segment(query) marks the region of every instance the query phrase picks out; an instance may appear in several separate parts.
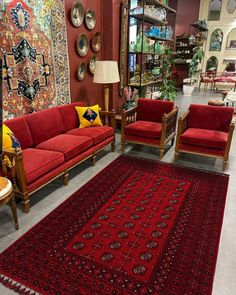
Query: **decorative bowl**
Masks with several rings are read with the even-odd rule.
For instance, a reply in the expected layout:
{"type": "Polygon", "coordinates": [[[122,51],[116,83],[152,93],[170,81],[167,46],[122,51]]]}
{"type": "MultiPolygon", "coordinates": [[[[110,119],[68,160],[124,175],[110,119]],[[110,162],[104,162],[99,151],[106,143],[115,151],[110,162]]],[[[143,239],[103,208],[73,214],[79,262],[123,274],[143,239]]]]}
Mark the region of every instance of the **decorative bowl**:
{"type": "Polygon", "coordinates": [[[73,6],[71,10],[71,19],[72,23],[75,27],[79,27],[82,23],[84,18],[84,8],[82,4],[81,5],[80,1],[76,1],[73,6]]]}
{"type": "Polygon", "coordinates": [[[90,9],[88,9],[85,14],[85,23],[87,28],[91,30],[92,29],[95,27],[96,23],[96,16],[94,10],[90,9]]]}
{"type": "Polygon", "coordinates": [[[95,62],[97,61],[97,57],[96,56],[92,56],[90,59],[89,64],[89,70],[92,75],[94,74],[95,66],[95,62]]]}
{"type": "Polygon", "coordinates": [[[83,80],[85,78],[86,70],[86,65],[85,63],[81,63],[78,68],[77,76],[79,81],[83,80]]]}
{"type": "Polygon", "coordinates": [[[89,43],[89,41],[87,35],[83,33],[83,34],[80,35],[77,39],[77,50],[80,56],[84,57],[84,55],[85,57],[88,51],[89,43]]]}
{"type": "Polygon", "coordinates": [[[96,32],[91,40],[91,47],[93,51],[97,53],[98,52],[100,51],[101,47],[101,34],[100,32],[96,32]]]}

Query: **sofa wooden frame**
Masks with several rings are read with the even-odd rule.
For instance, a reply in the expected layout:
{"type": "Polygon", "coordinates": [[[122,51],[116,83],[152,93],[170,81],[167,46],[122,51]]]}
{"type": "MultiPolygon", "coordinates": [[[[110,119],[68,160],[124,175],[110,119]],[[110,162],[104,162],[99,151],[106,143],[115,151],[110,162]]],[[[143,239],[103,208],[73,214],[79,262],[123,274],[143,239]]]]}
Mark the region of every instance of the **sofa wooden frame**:
{"type": "Polygon", "coordinates": [[[187,129],[187,122],[190,111],[188,110],[186,113],[181,116],[178,120],[178,125],[176,141],[175,149],[175,153],[174,160],[177,161],[179,157],[180,152],[192,154],[205,156],[222,159],[223,160],[222,169],[224,172],[226,168],[228,161],[230,148],[235,125],[234,121],[232,121],[229,127],[228,135],[228,139],[227,141],[225,150],[223,155],[221,156],[218,154],[213,153],[215,152],[210,153],[196,152],[183,149],[182,150],[179,146],[180,142],[180,137],[187,129]]]}
{"type": "Polygon", "coordinates": [[[162,119],[162,129],[160,143],[159,145],[155,144],[150,144],[144,143],[140,141],[134,141],[125,139],[125,127],[130,124],[135,122],[136,121],[137,111],[137,107],[130,109],[122,112],[121,119],[121,148],[122,152],[124,152],[126,143],[140,144],[143,145],[154,147],[159,147],[160,149],[160,159],[162,159],[164,155],[166,145],[171,141],[171,146],[173,146],[176,132],[176,125],[177,119],[178,109],[177,107],[167,114],[163,114],[162,119]]]}
{"type": "MultiPolygon", "coordinates": [[[[84,158],[75,164],[61,172],[56,175],[52,176],[49,180],[42,185],[33,190],[29,192],[27,188],[27,184],[25,174],[23,162],[23,153],[20,148],[12,149],[7,151],[3,151],[1,156],[2,164],[3,175],[10,176],[11,180],[13,184],[14,194],[22,199],[23,212],[28,213],[30,209],[30,195],[31,195],[57,178],[63,175],[63,183],[65,186],[68,185],[69,179],[69,171],[81,163],[90,158],[91,158],[93,166],[96,164],[96,154],[103,149],[104,149],[105,145],[94,153],[84,158]],[[10,160],[10,161],[15,163],[13,167],[7,167],[4,160],[4,156],[7,156],[10,160]]],[[[103,125],[108,125],[115,129],[115,111],[108,112],[110,111],[100,111],[99,114],[103,125]]],[[[115,151],[115,135],[114,137],[114,141],[106,145],[111,145],[111,151],[115,151]]]]}

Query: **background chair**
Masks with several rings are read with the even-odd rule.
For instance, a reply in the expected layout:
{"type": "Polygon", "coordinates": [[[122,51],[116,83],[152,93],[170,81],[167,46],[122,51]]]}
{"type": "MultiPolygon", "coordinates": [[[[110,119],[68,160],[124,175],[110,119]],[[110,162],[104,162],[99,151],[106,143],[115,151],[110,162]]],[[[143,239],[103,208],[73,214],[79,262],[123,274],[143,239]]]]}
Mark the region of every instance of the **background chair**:
{"type": "Polygon", "coordinates": [[[160,147],[160,159],[163,157],[165,148],[168,142],[171,141],[172,146],[173,145],[175,134],[176,125],[178,109],[174,107],[174,103],[168,101],[154,100],[146,98],[139,98],[138,101],[137,107],[126,111],[123,111],[122,115],[121,130],[121,147],[122,151],[124,151],[126,143],[130,143],[139,144],[156,147],[160,147]]]}
{"type": "Polygon", "coordinates": [[[206,91],[208,87],[208,84],[210,84],[210,90],[213,90],[214,75],[216,75],[212,72],[208,72],[204,73],[200,73],[199,89],[200,92],[201,84],[204,83],[204,91],[206,91]]]}
{"type": "Polygon", "coordinates": [[[178,125],[178,129],[175,150],[175,160],[177,160],[180,152],[195,154],[219,158],[223,158],[223,172],[227,165],[229,154],[232,137],[234,129],[234,124],[232,121],[234,109],[230,107],[213,106],[203,105],[196,105],[192,104],[187,112],[183,116],[179,118],[178,125]]]}

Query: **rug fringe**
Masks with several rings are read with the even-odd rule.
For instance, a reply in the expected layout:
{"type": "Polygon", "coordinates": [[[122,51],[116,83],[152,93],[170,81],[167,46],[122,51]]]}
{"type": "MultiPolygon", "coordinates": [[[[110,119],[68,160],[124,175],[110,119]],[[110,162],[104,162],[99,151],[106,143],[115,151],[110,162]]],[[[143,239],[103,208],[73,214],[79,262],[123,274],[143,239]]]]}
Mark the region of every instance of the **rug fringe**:
{"type": "Polygon", "coordinates": [[[0,283],[4,286],[21,295],[40,295],[40,293],[36,292],[33,290],[21,284],[16,281],[13,280],[8,277],[1,274],[0,275],[0,283]]]}

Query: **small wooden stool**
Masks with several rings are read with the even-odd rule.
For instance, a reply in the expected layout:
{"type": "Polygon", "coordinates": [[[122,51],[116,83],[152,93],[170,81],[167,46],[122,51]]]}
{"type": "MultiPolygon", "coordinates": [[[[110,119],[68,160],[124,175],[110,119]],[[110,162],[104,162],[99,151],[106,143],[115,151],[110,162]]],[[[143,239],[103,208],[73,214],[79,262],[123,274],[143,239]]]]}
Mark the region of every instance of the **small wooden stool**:
{"type": "Polygon", "coordinates": [[[17,215],[15,200],[13,192],[13,188],[12,183],[8,179],[4,177],[0,177],[0,205],[8,204],[10,206],[15,224],[15,229],[18,230],[19,228],[18,220],[17,215]]]}

